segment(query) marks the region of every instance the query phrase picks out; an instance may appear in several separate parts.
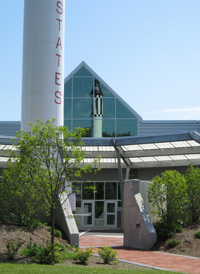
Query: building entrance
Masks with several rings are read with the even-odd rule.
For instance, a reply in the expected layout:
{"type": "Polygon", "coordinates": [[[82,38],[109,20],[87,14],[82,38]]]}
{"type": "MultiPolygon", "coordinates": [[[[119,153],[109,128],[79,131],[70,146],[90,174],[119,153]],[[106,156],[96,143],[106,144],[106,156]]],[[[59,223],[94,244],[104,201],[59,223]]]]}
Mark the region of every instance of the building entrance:
{"type": "Polygon", "coordinates": [[[117,201],[82,201],[82,209],[83,215],[88,215],[82,217],[82,226],[85,227],[116,227],[117,223],[117,201]]]}
{"type": "Polygon", "coordinates": [[[119,215],[121,208],[121,198],[119,184],[118,182],[94,182],[88,183],[82,183],[79,186],[79,192],[77,195],[76,212],[74,213],[80,214],[84,214],[81,216],[76,218],[77,226],[87,228],[121,228],[121,215],[119,215]],[[118,216],[120,220],[116,220],[118,216]]]}

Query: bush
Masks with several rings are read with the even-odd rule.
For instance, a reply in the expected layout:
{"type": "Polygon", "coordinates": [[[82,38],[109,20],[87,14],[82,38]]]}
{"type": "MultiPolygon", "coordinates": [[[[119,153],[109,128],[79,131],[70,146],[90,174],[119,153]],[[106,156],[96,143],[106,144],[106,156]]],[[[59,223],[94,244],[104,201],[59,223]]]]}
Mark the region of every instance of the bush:
{"type": "Polygon", "coordinates": [[[29,258],[34,258],[39,252],[39,248],[35,242],[34,244],[31,237],[30,240],[27,246],[25,247],[27,248],[23,248],[21,252],[22,255],[29,258]]]}
{"type": "Polygon", "coordinates": [[[187,210],[188,222],[191,223],[198,223],[200,218],[200,205],[199,201],[200,191],[200,168],[198,167],[193,167],[191,164],[187,170],[185,178],[186,178],[187,189],[188,201],[187,206],[187,210]]]}
{"type": "Polygon", "coordinates": [[[23,244],[23,242],[22,241],[18,241],[18,243],[17,244],[11,243],[13,242],[8,242],[6,245],[7,250],[6,255],[8,260],[10,260],[14,258],[14,257],[17,253],[19,249],[23,244]]]}
{"type": "Polygon", "coordinates": [[[176,221],[176,223],[172,222],[173,223],[167,223],[160,221],[154,224],[154,226],[156,230],[158,239],[161,240],[166,239],[174,235],[175,232],[179,233],[183,231],[183,222],[179,220],[180,221],[176,221]]]}
{"type": "Polygon", "coordinates": [[[61,255],[61,261],[66,260],[74,260],[75,259],[75,255],[74,252],[62,252],[61,255]]]}
{"type": "Polygon", "coordinates": [[[88,261],[89,259],[94,253],[93,249],[90,247],[91,248],[86,248],[86,250],[85,251],[80,249],[79,247],[77,248],[76,249],[74,253],[75,257],[74,260],[76,260],[80,261],[81,264],[88,264],[88,261]]]}
{"type": "Polygon", "coordinates": [[[168,239],[166,242],[167,249],[168,248],[172,248],[181,243],[182,242],[178,239],[174,238],[172,239],[168,239]]]}
{"type": "Polygon", "coordinates": [[[105,246],[101,248],[98,252],[99,256],[103,259],[104,263],[107,264],[111,262],[115,262],[116,264],[117,260],[117,251],[112,251],[114,250],[110,247],[107,247],[105,246]]]}
{"type": "Polygon", "coordinates": [[[66,250],[66,246],[62,244],[58,243],[60,242],[58,241],[54,244],[58,249],[60,251],[65,251],[66,250]]]}
{"type": "Polygon", "coordinates": [[[53,245],[54,244],[47,244],[47,246],[37,246],[37,245],[35,242],[34,244],[32,240],[30,237],[30,241],[26,248],[24,248],[21,252],[21,254],[27,257],[31,258],[36,262],[40,264],[53,264],[57,263],[61,261],[61,258],[60,249],[64,247],[64,246],[57,243],[53,245]]]}
{"type": "Polygon", "coordinates": [[[194,234],[195,238],[196,238],[200,239],[200,231],[199,231],[194,234]]]}
{"type": "Polygon", "coordinates": [[[43,223],[37,219],[31,218],[23,214],[22,213],[20,225],[23,226],[33,228],[40,228],[44,226],[45,225],[47,224],[43,223]]]}
{"type": "Polygon", "coordinates": [[[56,245],[50,244],[46,245],[48,246],[41,246],[39,247],[39,251],[36,255],[35,257],[37,262],[40,264],[49,264],[54,265],[55,263],[59,263],[61,261],[60,254],[61,256],[59,249],[56,245]]]}
{"type": "MultiPolygon", "coordinates": [[[[62,232],[60,230],[56,229],[54,229],[54,235],[55,237],[62,238],[62,232]]],[[[53,228],[49,226],[48,229],[51,234],[52,229],[53,228]]]]}
{"type": "Polygon", "coordinates": [[[152,183],[149,187],[148,194],[149,201],[155,209],[152,213],[156,213],[160,220],[166,224],[172,223],[176,223],[178,219],[181,220],[185,217],[184,212],[187,200],[186,184],[184,176],[177,171],[167,170],[160,175],[162,176],[157,176],[152,179],[152,183]]]}

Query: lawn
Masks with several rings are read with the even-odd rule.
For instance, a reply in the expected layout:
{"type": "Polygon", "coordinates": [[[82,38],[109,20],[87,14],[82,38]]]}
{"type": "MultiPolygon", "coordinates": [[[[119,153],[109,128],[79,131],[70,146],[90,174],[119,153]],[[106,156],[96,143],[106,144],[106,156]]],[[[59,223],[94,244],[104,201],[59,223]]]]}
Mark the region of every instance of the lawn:
{"type": "Polygon", "coordinates": [[[88,266],[81,267],[77,266],[70,266],[72,267],[61,265],[56,265],[52,266],[48,265],[28,264],[10,263],[0,263],[0,273],[4,274],[11,273],[16,274],[20,273],[31,274],[37,273],[38,274],[40,273],[45,274],[56,274],[54,273],[65,274],[67,273],[72,274],[80,274],[97,273],[95,274],[102,273],[107,273],[112,274],[114,273],[127,274],[171,274],[176,272],[167,271],[163,271],[150,269],[144,270],[128,270],[114,269],[92,268],[88,266]]]}

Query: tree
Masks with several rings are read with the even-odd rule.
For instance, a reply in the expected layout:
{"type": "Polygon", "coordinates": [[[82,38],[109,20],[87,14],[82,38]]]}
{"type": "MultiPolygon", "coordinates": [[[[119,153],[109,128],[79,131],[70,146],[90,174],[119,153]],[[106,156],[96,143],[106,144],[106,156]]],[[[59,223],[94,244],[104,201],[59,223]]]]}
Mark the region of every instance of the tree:
{"type": "Polygon", "coordinates": [[[186,175],[187,176],[185,176],[187,188],[188,202],[188,218],[189,222],[197,223],[199,221],[200,215],[200,170],[198,167],[194,168],[191,164],[187,170],[186,175]]]}
{"type": "Polygon", "coordinates": [[[149,187],[148,194],[149,200],[154,208],[155,208],[154,213],[156,213],[160,219],[163,224],[168,225],[176,224],[178,220],[182,220],[184,216],[183,216],[186,203],[187,196],[186,189],[186,184],[184,176],[177,171],[176,170],[172,171],[168,170],[161,174],[161,176],[157,176],[153,178],[152,183],[149,187]]]}
{"type": "MultiPolygon", "coordinates": [[[[99,160],[95,161],[95,164],[83,165],[82,161],[86,155],[82,147],[84,144],[81,138],[82,134],[84,134],[84,130],[79,128],[72,132],[68,131],[67,127],[59,126],[55,126],[55,119],[45,121],[44,123],[37,120],[35,124],[30,123],[31,130],[31,134],[23,132],[15,134],[18,141],[15,145],[18,149],[18,151],[12,149],[12,157],[11,161],[18,163],[21,167],[21,172],[19,172],[18,176],[30,184],[35,190],[31,189],[33,194],[38,196],[46,213],[51,216],[51,243],[54,244],[54,220],[55,211],[59,203],[60,195],[66,191],[64,186],[67,181],[69,182],[78,178],[84,173],[92,172],[92,170],[97,171],[96,165],[99,160]],[[18,153],[19,149],[21,153],[18,153]]],[[[10,180],[15,180],[15,172],[13,172],[12,168],[9,168],[7,172],[9,175],[10,180]]]]}
{"type": "Polygon", "coordinates": [[[3,211],[1,215],[4,220],[18,225],[22,225],[33,224],[33,219],[38,217],[38,216],[42,211],[41,203],[40,199],[36,193],[33,185],[31,182],[30,178],[27,173],[23,168],[23,163],[17,159],[14,163],[9,158],[8,165],[8,169],[4,169],[2,175],[2,180],[0,180],[0,202],[2,211],[3,211]]]}

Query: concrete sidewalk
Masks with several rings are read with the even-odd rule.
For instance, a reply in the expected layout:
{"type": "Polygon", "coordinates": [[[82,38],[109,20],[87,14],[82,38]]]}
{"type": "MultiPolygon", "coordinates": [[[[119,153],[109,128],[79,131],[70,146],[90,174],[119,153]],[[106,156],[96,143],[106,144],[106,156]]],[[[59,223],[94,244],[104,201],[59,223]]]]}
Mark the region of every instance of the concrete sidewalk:
{"type": "Polygon", "coordinates": [[[118,251],[118,259],[126,261],[143,266],[159,269],[175,271],[186,273],[196,274],[200,274],[200,258],[191,257],[172,254],[160,252],[150,251],[144,251],[129,249],[123,246],[123,233],[102,233],[94,232],[92,233],[88,232],[81,235],[80,238],[80,247],[100,247],[105,245],[107,246],[111,246],[118,251]]]}

